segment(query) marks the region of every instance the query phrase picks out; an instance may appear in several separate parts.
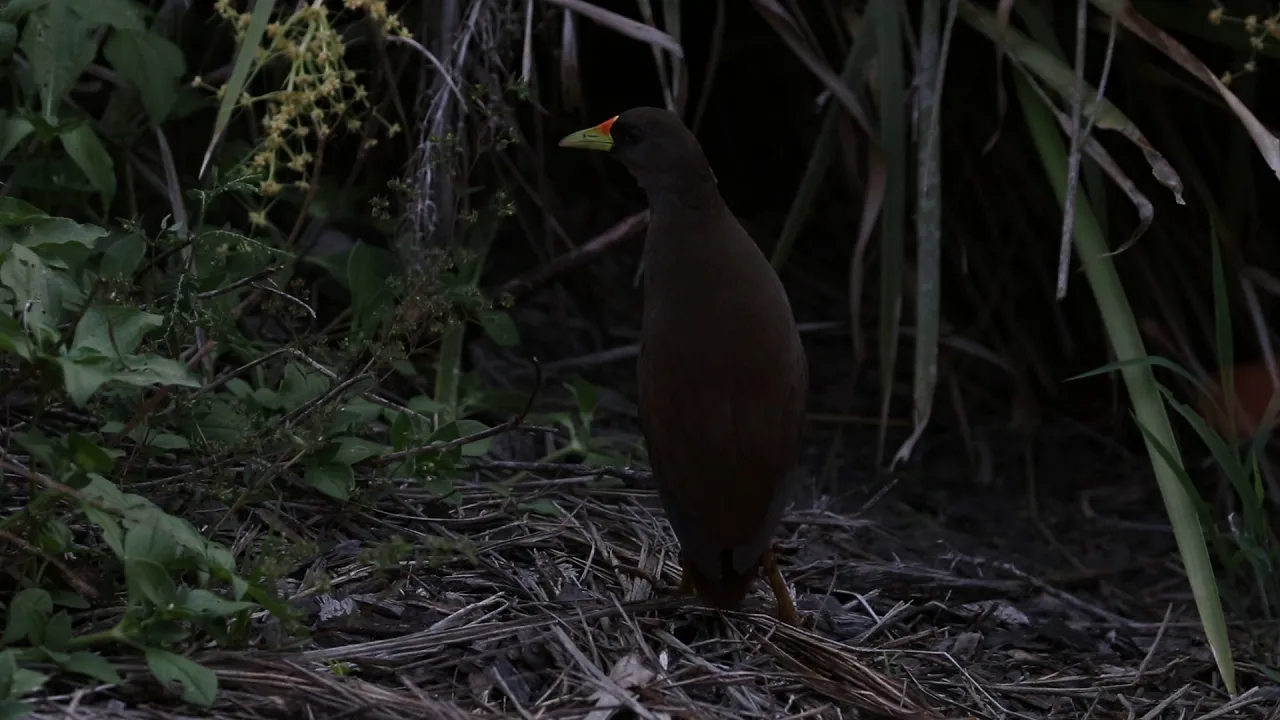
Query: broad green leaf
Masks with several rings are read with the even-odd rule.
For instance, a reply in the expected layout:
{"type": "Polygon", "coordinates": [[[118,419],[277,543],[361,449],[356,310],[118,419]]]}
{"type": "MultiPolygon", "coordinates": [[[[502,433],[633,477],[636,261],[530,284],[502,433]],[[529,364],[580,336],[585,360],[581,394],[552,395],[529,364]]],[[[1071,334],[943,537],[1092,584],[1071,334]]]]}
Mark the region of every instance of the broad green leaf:
{"type": "Polygon", "coordinates": [[[185,365],[177,361],[155,355],[130,356],[126,359],[127,367],[114,373],[113,379],[137,386],[146,386],[154,384],[193,387],[200,387],[201,381],[188,370],[185,365]]]}
{"type": "Polygon", "coordinates": [[[48,622],[44,626],[41,644],[46,649],[59,652],[66,650],[72,639],[73,633],[70,615],[64,610],[59,610],[50,617],[48,622]]]}
{"type": "Polygon", "coordinates": [[[354,480],[354,475],[351,467],[335,462],[315,464],[308,467],[305,473],[304,478],[308,485],[338,500],[349,500],[354,480]]]}
{"type": "Polygon", "coordinates": [[[187,595],[185,600],[182,604],[184,608],[195,614],[213,616],[224,616],[231,615],[244,610],[256,607],[256,603],[227,600],[207,590],[201,589],[193,589],[187,595]]]}
{"type": "Polygon", "coordinates": [[[7,650],[0,650],[0,697],[7,697],[12,694],[12,689],[15,676],[18,671],[16,651],[9,649],[7,650]]]}
{"type": "Polygon", "coordinates": [[[72,431],[67,436],[68,445],[72,452],[74,462],[86,471],[101,473],[109,473],[114,466],[114,462],[106,452],[92,441],[79,433],[72,431]]]}
{"type": "Polygon", "coordinates": [[[171,450],[188,449],[192,446],[187,438],[171,433],[159,433],[147,439],[146,446],[164,450],[171,450]]]}
{"type": "Polygon", "coordinates": [[[510,347],[518,345],[520,341],[519,331],[507,311],[500,310],[489,310],[481,313],[479,319],[480,324],[488,337],[496,344],[503,347],[510,347]]]}
{"type": "Polygon", "coordinates": [[[99,270],[100,275],[104,278],[109,279],[121,278],[129,281],[145,255],[146,249],[146,242],[138,233],[130,233],[119,238],[107,248],[103,255],[99,270]]]}
{"type": "Polygon", "coordinates": [[[285,368],[284,374],[277,395],[282,410],[292,411],[302,407],[319,397],[329,389],[330,385],[328,378],[316,371],[299,363],[291,362],[285,368]]]}
{"type": "Polygon", "coordinates": [[[152,127],[158,127],[168,116],[176,100],[180,78],[186,72],[185,59],[180,48],[165,38],[142,29],[116,31],[106,43],[103,54],[115,69],[137,89],[149,116],[152,127]]]}
{"type": "Polygon", "coordinates": [[[340,406],[334,415],[330,430],[332,434],[344,433],[353,426],[363,428],[382,414],[383,408],[368,401],[359,398],[355,398],[340,406]]]}
{"type": "Polygon", "coordinates": [[[16,700],[4,699],[0,699],[0,720],[18,720],[28,717],[35,709],[33,705],[16,700]]]}
{"type": "Polygon", "coordinates": [[[78,348],[57,358],[57,362],[63,373],[64,388],[75,405],[82,408],[91,396],[105,383],[112,378],[116,362],[92,348],[78,348]]]}
{"type": "Polygon", "coordinates": [[[145,28],[144,17],[147,9],[130,0],[69,0],[75,13],[94,26],[109,26],[117,30],[141,30],[145,28]]]}
{"type": "Polygon", "coordinates": [[[590,424],[590,420],[594,414],[598,401],[597,390],[595,386],[576,374],[566,386],[577,401],[579,413],[585,423],[590,424]]]}
{"type": "Polygon", "coordinates": [[[164,568],[153,561],[144,559],[129,559],[124,562],[125,579],[133,597],[137,599],[145,598],[158,608],[165,608],[171,604],[176,594],[176,587],[164,568]]]}
{"type": "Polygon", "coordinates": [[[391,423],[390,436],[393,448],[397,451],[406,449],[414,443],[417,437],[418,424],[413,416],[405,412],[399,412],[391,423]]]}
{"type": "Polygon", "coordinates": [[[120,511],[134,509],[138,506],[130,501],[131,496],[122,492],[115,484],[98,474],[91,474],[91,482],[81,490],[81,495],[86,499],[113,510],[120,511]]]}
{"type": "Polygon", "coordinates": [[[117,190],[114,162],[94,130],[87,123],[81,123],[74,129],[61,135],[62,143],[68,154],[89,180],[91,185],[100,193],[104,208],[110,207],[117,190]]]}
{"type": "Polygon", "coordinates": [[[85,651],[79,651],[70,654],[61,664],[64,669],[89,677],[103,683],[115,685],[122,685],[123,681],[113,666],[98,654],[85,651]]]}
{"type": "Polygon", "coordinates": [[[47,5],[50,0],[11,0],[0,7],[0,19],[10,22],[16,22],[30,13],[47,5]]]}
{"type": "Polygon", "coordinates": [[[24,225],[39,219],[49,217],[46,213],[24,201],[10,197],[0,197],[0,227],[24,225]]]}
{"type": "Polygon", "coordinates": [[[212,401],[202,410],[196,410],[196,424],[199,438],[207,442],[236,442],[243,438],[247,421],[245,417],[230,404],[222,401],[212,401]]]}
{"type": "Polygon", "coordinates": [[[421,395],[411,398],[408,404],[408,408],[420,414],[428,416],[446,409],[445,405],[425,395],[421,395]]]}
{"type": "Polygon", "coordinates": [[[47,591],[39,588],[28,588],[18,592],[10,602],[7,611],[8,616],[3,634],[0,634],[0,646],[7,646],[23,639],[36,637],[40,634],[53,610],[52,598],[47,591]]]}
{"type": "Polygon", "coordinates": [[[339,446],[333,458],[334,462],[349,466],[356,464],[371,457],[381,456],[385,449],[379,444],[357,437],[343,437],[339,439],[339,446]]]}
{"type": "Polygon", "coordinates": [[[107,235],[107,231],[95,225],[81,224],[67,218],[54,217],[34,221],[26,235],[21,240],[22,244],[32,249],[47,245],[56,245],[68,243],[76,243],[92,248],[98,239],[107,235]]]}
{"type": "Polygon", "coordinates": [[[147,520],[129,528],[125,540],[126,560],[147,560],[164,567],[177,557],[178,550],[158,523],[160,512],[156,511],[149,516],[147,520]]]}
{"type": "MultiPolygon", "coordinates": [[[[0,63],[8,63],[11,59],[17,42],[18,36],[17,28],[13,23],[7,22],[0,22],[0,63]]],[[[4,155],[0,155],[1,161],[4,155]]]]}
{"type": "Polygon", "coordinates": [[[162,684],[177,682],[183,686],[182,698],[186,701],[206,707],[211,706],[216,697],[218,686],[216,673],[184,657],[161,649],[147,648],[145,654],[150,670],[162,684]]]}
{"type": "Polygon", "coordinates": [[[347,273],[352,301],[352,309],[356,331],[360,333],[372,331],[377,314],[393,299],[387,280],[395,271],[394,261],[388,252],[359,241],[348,255],[347,273]]]}
{"type": "Polygon", "coordinates": [[[153,506],[149,510],[150,516],[149,520],[154,523],[159,532],[168,538],[168,543],[200,555],[204,554],[209,543],[190,522],[183,518],[168,514],[153,506]]]}
{"type": "MultiPolygon", "coordinates": [[[[461,448],[462,455],[469,457],[480,457],[486,455],[492,447],[493,438],[489,437],[481,440],[465,444],[461,448]]],[[[489,428],[486,425],[474,420],[464,419],[457,422],[459,437],[463,437],[481,432],[489,428]]]]}
{"type": "Polygon", "coordinates": [[[0,283],[14,291],[17,306],[22,312],[27,327],[53,328],[56,324],[59,309],[50,287],[49,278],[53,272],[37,254],[22,245],[15,245],[10,248],[8,257],[0,267],[0,283]]]}
{"type": "Polygon", "coordinates": [[[12,686],[14,696],[22,696],[37,691],[49,680],[49,676],[43,673],[23,668],[19,668],[15,674],[12,686]]]}
{"type": "Polygon", "coordinates": [[[94,37],[94,26],[71,11],[68,0],[50,0],[46,5],[28,15],[22,36],[21,46],[31,66],[31,72],[42,100],[42,113],[47,122],[57,124],[57,111],[64,97],[97,53],[97,42],[94,37]]]}
{"type": "Polygon", "coordinates": [[[126,357],[135,352],[144,337],[150,331],[163,325],[163,316],[145,312],[132,307],[109,305],[93,305],[85,312],[77,326],[73,338],[73,349],[91,348],[110,358],[126,357]]]}
{"type": "MultiPolygon", "coordinates": [[[[34,127],[30,121],[22,117],[7,117],[0,125],[0,161],[4,160],[18,145],[34,132],[34,127]]],[[[0,24],[0,33],[6,25],[0,24]]],[[[1,220],[0,224],[8,224],[1,220]]]]}
{"type": "Polygon", "coordinates": [[[0,351],[14,352],[24,359],[28,360],[32,359],[32,349],[26,333],[22,328],[17,319],[6,313],[0,313],[0,351]]]}

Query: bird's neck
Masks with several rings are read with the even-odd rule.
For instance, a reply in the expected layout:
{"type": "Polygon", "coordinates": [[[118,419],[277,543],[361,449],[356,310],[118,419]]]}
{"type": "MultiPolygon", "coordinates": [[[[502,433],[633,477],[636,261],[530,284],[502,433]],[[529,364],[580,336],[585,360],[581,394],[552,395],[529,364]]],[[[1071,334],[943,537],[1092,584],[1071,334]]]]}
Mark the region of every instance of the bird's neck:
{"type": "Polygon", "coordinates": [[[689,214],[711,215],[727,212],[727,208],[719,192],[714,175],[707,169],[684,174],[677,177],[669,175],[655,176],[637,175],[637,181],[646,194],[652,215],[678,216],[689,214]]]}

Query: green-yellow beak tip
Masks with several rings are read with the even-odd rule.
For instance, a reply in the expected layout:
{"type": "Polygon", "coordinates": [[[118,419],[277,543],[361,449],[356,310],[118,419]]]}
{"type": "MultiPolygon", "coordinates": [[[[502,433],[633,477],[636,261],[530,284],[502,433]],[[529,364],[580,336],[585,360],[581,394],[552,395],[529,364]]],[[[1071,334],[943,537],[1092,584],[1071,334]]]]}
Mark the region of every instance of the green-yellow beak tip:
{"type": "Polygon", "coordinates": [[[615,116],[593,127],[573,133],[562,139],[558,144],[562,147],[574,148],[609,152],[613,146],[613,139],[611,135],[611,130],[619,116],[615,116]]]}
{"type": "Polygon", "coordinates": [[[601,132],[598,128],[594,127],[575,132],[565,137],[558,143],[562,147],[602,151],[608,152],[613,147],[613,140],[607,133],[601,132]]]}

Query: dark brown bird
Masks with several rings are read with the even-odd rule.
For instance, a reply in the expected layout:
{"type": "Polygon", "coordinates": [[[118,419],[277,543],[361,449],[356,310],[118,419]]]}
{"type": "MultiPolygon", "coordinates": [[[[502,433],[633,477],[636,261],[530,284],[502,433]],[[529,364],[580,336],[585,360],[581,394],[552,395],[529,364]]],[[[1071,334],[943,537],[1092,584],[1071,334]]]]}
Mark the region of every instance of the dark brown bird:
{"type": "Polygon", "coordinates": [[[799,456],[808,376],[807,362],[785,289],[766,257],[725,204],[701,146],[673,112],[641,106],[562,139],[560,146],[604,151],[622,162],[647,194],[651,215],[643,256],[643,313],[638,367],[641,425],[662,504],[681,545],[682,591],[693,591],[707,604],[724,610],[737,608],[763,565],[783,620],[796,625],[798,615],[773,553],[773,538],[789,495],[789,476],[799,456]]]}

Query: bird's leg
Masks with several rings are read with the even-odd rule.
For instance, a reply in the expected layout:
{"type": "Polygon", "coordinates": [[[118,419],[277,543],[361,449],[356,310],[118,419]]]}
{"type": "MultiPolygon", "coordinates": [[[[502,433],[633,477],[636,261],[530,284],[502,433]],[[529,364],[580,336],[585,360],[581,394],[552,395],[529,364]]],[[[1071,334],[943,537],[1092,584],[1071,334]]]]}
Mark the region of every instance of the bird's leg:
{"type": "Polygon", "coordinates": [[[691,595],[695,592],[693,584],[692,575],[688,568],[688,562],[683,553],[680,555],[681,567],[681,578],[677,592],[682,595],[691,595]]]}
{"type": "Polygon", "coordinates": [[[795,605],[777,563],[776,556],[771,548],[766,551],[762,559],[762,566],[767,574],[769,583],[777,606],[779,619],[788,624],[796,627],[800,627],[800,619],[795,605]]]}

